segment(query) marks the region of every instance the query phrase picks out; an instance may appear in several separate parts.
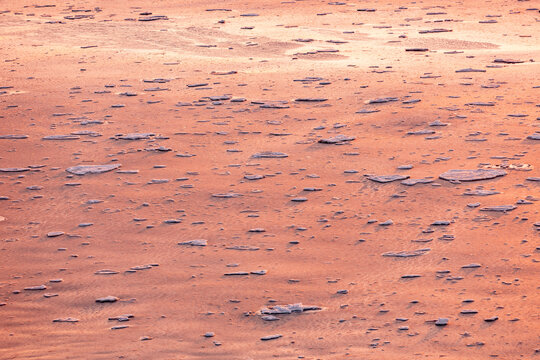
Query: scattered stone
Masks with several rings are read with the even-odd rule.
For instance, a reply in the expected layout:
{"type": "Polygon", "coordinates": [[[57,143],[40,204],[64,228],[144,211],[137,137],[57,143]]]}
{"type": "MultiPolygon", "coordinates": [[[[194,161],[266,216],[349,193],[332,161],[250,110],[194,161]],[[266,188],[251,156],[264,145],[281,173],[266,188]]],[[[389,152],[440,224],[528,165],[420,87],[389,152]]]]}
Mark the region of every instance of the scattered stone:
{"type": "Polygon", "coordinates": [[[99,174],[111,171],[119,168],[122,164],[110,164],[108,165],[79,165],[67,168],[66,171],[73,174],[80,175],[95,174],[99,174]]]}

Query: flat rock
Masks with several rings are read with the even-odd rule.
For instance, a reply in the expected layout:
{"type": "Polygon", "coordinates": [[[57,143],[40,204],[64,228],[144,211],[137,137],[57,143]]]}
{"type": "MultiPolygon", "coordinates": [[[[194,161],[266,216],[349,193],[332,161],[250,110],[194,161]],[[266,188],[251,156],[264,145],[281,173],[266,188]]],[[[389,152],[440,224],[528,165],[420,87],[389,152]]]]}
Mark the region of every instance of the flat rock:
{"type": "Polygon", "coordinates": [[[80,175],[95,174],[99,174],[111,171],[120,167],[122,164],[109,164],[107,165],[79,165],[67,168],[66,171],[73,174],[80,175]]]}
{"type": "Polygon", "coordinates": [[[0,135],[0,139],[12,140],[25,139],[29,137],[28,135],[22,135],[24,134],[19,135],[15,134],[8,134],[6,135],[0,135]]]}
{"type": "Polygon", "coordinates": [[[284,158],[288,157],[288,155],[284,153],[280,152],[264,151],[265,152],[260,152],[252,155],[252,158],[284,158]]]}
{"type": "Polygon", "coordinates": [[[280,334],[273,334],[275,335],[270,335],[259,338],[263,341],[267,341],[277,339],[282,337],[282,335],[280,334]]]}
{"type": "Polygon", "coordinates": [[[408,179],[410,176],[406,175],[395,174],[393,175],[389,175],[369,176],[367,177],[369,180],[380,183],[385,183],[402,180],[408,179]]]}
{"type": "Polygon", "coordinates": [[[80,139],[80,136],[76,135],[49,135],[51,136],[46,136],[41,139],[43,140],[75,140],[80,139]]]}
{"type": "Polygon", "coordinates": [[[109,296],[111,295],[104,297],[96,299],[95,302],[98,303],[111,303],[115,302],[119,300],[120,299],[114,296],[109,296]]]}
{"type": "Polygon", "coordinates": [[[488,196],[493,195],[500,194],[500,192],[491,190],[486,190],[478,189],[476,190],[469,190],[464,192],[463,195],[470,196],[488,196]]]}
{"type": "Polygon", "coordinates": [[[420,256],[425,254],[431,250],[432,249],[426,248],[425,249],[421,249],[410,251],[387,252],[386,252],[382,254],[382,256],[387,257],[391,257],[406,258],[420,256]]]}
{"type": "Polygon", "coordinates": [[[440,175],[439,178],[449,181],[475,181],[491,179],[502,176],[506,175],[508,173],[506,171],[498,169],[477,169],[473,170],[450,170],[440,175]]]}
{"type": "Polygon", "coordinates": [[[533,140],[540,140],[540,133],[535,133],[526,137],[528,138],[526,139],[533,140]]]}
{"type": "Polygon", "coordinates": [[[515,205],[499,205],[495,206],[488,206],[480,209],[480,211],[484,211],[501,212],[505,212],[513,210],[517,208],[515,205]]]}
{"type": "Polygon", "coordinates": [[[336,135],[338,136],[330,137],[332,138],[321,139],[318,141],[319,143],[330,144],[339,144],[352,141],[355,140],[355,137],[351,136],[341,135],[336,135]]]}
{"type": "Polygon", "coordinates": [[[61,322],[74,323],[79,321],[78,319],[70,317],[66,317],[68,318],[58,318],[53,320],[52,322],[61,322]]]}
{"type": "Polygon", "coordinates": [[[179,242],[178,245],[182,245],[197,246],[207,246],[207,240],[203,239],[196,239],[187,241],[181,242],[179,242]]]}
{"type": "Polygon", "coordinates": [[[10,168],[0,168],[0,172],[23,172],[28,171],[31,169],[29,168],[23,168],[14,167],[10,168]]]}
{"type": "Polygon", "coordinates": [[[426,184],[431,183],[435,180],[427,178],[426,178],[423,178],[419,179],[408,179],[401,182],[401,184],[408,186],[413,186],[419,184],[426,184]]]}

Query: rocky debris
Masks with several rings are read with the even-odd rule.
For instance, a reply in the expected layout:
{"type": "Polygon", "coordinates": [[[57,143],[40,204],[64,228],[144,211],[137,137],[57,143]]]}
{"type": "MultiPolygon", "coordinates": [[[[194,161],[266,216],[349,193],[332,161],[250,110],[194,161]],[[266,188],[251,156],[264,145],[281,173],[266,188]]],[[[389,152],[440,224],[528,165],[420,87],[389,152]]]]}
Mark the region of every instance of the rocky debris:
{"type": "Polygon", "coordinates": [[[405,175],[395,174],[393,175],[373,175],[367,176],[367,180],[368,179],[375,182],[382,183],[386,183],[408,179],[411,176],[405,175]]]}
{"type": "Polygon", "coordinates": [[[476,169],[474,170],[450,170],[440,175],[439,178],[449,181],[475,181],[492,179],[498,177],[502,176],[507,175],[507,172],[503,170],[491,169],[476,169]]]}
{"type": "Polygon", "coordinates": [[[321,143],[326,144],[340,144],[348,142],[355,140],[355,137],[351,136],[341,135],[336,135],[336,136],[329,138],[323,139],[321,139],[317,142],[321,143]]]}
{"type": "Polygon", "coordinates": [[[110,164],[106,165],[79,165],[67,168],[66,171],[73,174],[78,175],[99,174],[111,171],[121,167],[121,164],[110,164]]]}

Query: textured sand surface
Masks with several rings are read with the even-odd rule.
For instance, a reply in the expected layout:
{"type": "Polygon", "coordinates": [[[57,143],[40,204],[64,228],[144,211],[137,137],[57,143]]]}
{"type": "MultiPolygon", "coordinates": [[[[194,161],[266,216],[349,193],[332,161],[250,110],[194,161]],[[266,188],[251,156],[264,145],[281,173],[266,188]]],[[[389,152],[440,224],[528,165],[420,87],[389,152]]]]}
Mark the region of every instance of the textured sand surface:
{"type": "Polygon", "coordinates": [[[540,265],[540,5],[533,1],[405,2],[258,1],[101,1],[41,2],[0,0],[0,359],[533,359],[540,356],[540,265]]]}

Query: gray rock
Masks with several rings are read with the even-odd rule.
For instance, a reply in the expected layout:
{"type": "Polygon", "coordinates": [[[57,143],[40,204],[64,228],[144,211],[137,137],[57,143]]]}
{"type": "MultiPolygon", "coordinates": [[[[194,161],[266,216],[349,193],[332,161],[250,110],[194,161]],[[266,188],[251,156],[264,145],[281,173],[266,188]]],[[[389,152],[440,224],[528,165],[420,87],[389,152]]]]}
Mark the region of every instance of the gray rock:
{"type": "Polygon", "coordinates": [[[393,257],[404,258],[420,256],[425,254],[431,250],[430,248],[423,248],[425,249],[420,249],[412,251],[406,251],[390,252],[386,252],[382,254],[382,256],[389,257],[393,257]]]}
{"type": "Polygon", "coordinates": [[[194,239],[196,240],[192,240],[181,242],[179,242],[178,245],[182,245],[197,246],[207,246],[207,240],[203,239],[194,239]]]}
{"type": "Polygon", "coordinates": [[[65,232],[59,231],[52,231],[47,233],[47,237],[57,237],[65,234],[63,233],[65,232]]]}
{"type": "Polygon", "coordinates": [[[80,136],[76,135],[49,135],[51,136],[46,136],[41,139],[43,140],[75,140],[80,139],[80,136]]]}
{"type": "Polygon", "coordinates": [[[496,206],[490,206],[480,209],[480,211],[487,211],[500,212],[504,212],[511,211],[517,208],[516,206],[512,205],[498,205],[496,206]]]}
{"type": "Polygon", "coordinates": [[[96,299],[95,302],[98,303],[111,303],[115,302],[119,300],[120,299],[114,296],[109,296],[111,295],[104,297],[96,299]]]}
{"type": "Polygon", "coordinates": [[[324,139],[320,139],[318,142],[320,143],[329,144],[341,144],[347,142],[349,142],[355,140],[355,137],[343,135],[339,135],[329,138],[324,139]]]}
{"type": "Polygon", "coordinates": [[[66,171],[73,174],[80,175],[95,174],[99,174],[107,172],[119,168],[122,164],[109,164],[107,165],[79,165],[67,168],[66,171]]]}
{"type": "Polygon", "coordinates": [[[24,290],[31,291],[38,291],[45,290],[48,288],[44,285],[39,285],[37,286],[25,287],[24,290]]]}
{"type": "Polygon", "coordinates": [[[535,133],[526,137],[528,138],[526,139],[533,140],[540,140],[540,133],[535,133]]]}
{"type": "Polygon", "coordinates": [[[252,154],[252,158],[284,158],[288,157],[288,155],[284,153],[279,152],[263,151],[265,152],[260,152],[253,155],[252,154]]]}
{"type": "Polygon", "coordinates": [[[444,326],[448,325],[449,320],[446,318],[440,318],[436,320],[435,323],[436,326],[444,326]]]}
{"type": "Polygon", "coordinates": [[[426,184],[431,183],[435,180],[427,178],[423,178],[421,179],[408,179],[401,182],[401,184],[408,186],[413,186],[417,184],[426,184]]]}
{"type": "Polygon", "coordinates": [[[25,139],[29,137],[28,135],[21,135],[13,134],[10,134],[6,135],[0,135],[0,139],[25,139]]]}
{"type": "Polygon", "coordinates": [[[488,196],[498,194],[501,192],[489,190],[476,189],[478,190],[469,190],[463,193],[463,195],[470,196],[488,196]]]}
{"type": "Polygon", "coordinates": [[[259,338],[263,341],[267,341],[277,339],[282,337],[282,335],[280,334],[273,334],[275,335],[270,335],[259,338]]]}
{"type": "Polygon", "coordinates": [[[14,167],[16,168],[0,168],[0,172],[23,172],[28,171],[31,169],[29,168],[18,168],[14,167]]]}
{"type": "Polygon", "coordinates": [[[53,320],[52,322],[63,322],[74,323],[79,321],[79,320],[75,318],[68,317],[66,318],[58,318],[53,320]]]}
{"type": "Polygon", "coordinates": [[[502,176],[506,175],[508,173],[506,171],[498,169],[476,169],[474,170],[450,170],[440,175],[439,177],[444,180],[451,181],[474,181],[491,179],[502,176]]]}
{"type": "Polygon", "coordinates": [[[408,179],[410,176],[406,175],[395,174],[393,175],[386,175],[372,176],[368,176],[367,178],[372,181],[381,183],[385,183],[402,180],[408,179]]]}

